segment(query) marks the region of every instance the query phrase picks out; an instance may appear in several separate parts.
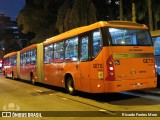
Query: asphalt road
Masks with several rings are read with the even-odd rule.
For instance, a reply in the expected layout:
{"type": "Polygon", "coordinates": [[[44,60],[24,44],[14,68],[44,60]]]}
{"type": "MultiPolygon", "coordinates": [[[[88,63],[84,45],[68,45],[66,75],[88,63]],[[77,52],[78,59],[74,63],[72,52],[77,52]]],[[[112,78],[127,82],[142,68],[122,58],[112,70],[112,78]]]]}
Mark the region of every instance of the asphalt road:
{"type": "MultiPolygon", "coordinates": [[[[160,118],[156,117],[156,114],[160,115],[160,89],[152,89],[137,91],[107,94],[91,94],[80,92],[75,96],[68,95],[64,89],[51,86],[43,85],[32,85],[27,82],[20,80],[13,80],[7,79],[0,75],[0,109],[1,113],[10,111],[13,112],[20,112],[21,118],[8,118],[0,117],[0,120],[11,120],[24,119],[38,120],[59,119],[71,120],[78,119],[88,120],[90,119],[99,120],[103,119],[104,120],[118,120],[125,119],[134,120],[134,119],[139,120],[139,119],[144,120],[150,120],[151,118],[147,113],[151,113],[152,116],[152,120],[159,120],[160,118]],[[24,118],[22,112],[39,112],[38,117],[39,118],[24,118]],[[40,113],[42,117],[39,117],[40,113]],[[123,115],[126,117],[124,119],[123,115]]],[[[15,117],[17,116],[12,114],[13,116],[15,117]]]]}

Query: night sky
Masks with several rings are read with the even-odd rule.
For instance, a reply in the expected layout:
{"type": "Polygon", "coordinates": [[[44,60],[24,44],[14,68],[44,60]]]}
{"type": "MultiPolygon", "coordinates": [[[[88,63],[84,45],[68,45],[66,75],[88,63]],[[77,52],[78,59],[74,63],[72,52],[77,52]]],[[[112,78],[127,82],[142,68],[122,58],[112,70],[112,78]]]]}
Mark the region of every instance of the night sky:
{"type": "Polygon", "coordinates": [[[6,16],[11,17],[11,20],[16,20],[17,17],[20,11],[23,7],[25,3],[25,0],[0,0],[0,13],[4,13],[6,16]]]}

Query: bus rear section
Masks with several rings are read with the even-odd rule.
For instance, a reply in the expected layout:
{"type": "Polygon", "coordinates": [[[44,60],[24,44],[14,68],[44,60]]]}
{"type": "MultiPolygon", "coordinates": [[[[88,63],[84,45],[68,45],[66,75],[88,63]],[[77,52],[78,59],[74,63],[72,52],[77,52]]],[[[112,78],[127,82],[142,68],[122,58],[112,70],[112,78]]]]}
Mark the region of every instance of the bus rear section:
{"type": "Polygon", "coordinates": [[[2,74],[6,77],[8,77],[12,79],[18,78],[17,73],[17,52],[13,52],[11,53],[10,53],[6,55],[3,57],[2,74]]]}
{"type": "Polygon", "coordinates": [[[154,55],[154,49],[152,45],[152,43],[148,30],[142,29],[137,29],[117,28],[109,28],[109,32],[110,36],[111,44],[110,46],[105,48],[106,60],[106,70],[105,87],[105,91],[110,92],[116,92],[129,90],[133,90],[147,88],[151,88],[156,87],[157,83],[156,78],[155,64],[154,55]]]}

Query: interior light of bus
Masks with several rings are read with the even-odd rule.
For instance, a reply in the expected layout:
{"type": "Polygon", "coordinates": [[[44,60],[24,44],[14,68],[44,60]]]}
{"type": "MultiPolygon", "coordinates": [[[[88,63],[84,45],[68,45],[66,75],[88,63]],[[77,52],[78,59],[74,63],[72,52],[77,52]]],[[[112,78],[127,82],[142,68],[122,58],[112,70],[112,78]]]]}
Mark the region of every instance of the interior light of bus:
{"type": "Polygon", "coordinates": [[[121,44],[125,44],[125,41],[121,41],[121,44]]]}

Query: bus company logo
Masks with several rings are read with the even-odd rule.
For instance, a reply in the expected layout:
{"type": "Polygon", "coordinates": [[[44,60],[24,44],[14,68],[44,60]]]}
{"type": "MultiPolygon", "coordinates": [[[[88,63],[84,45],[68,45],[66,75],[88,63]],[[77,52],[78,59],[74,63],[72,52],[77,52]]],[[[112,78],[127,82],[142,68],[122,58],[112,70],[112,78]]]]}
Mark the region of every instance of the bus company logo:
{"type": "Polygon", "coordinates": [[[9,103],[9,104],[3,106],[3,110],[6,111],[19,111],[20,110],[20,106],[13,103],[9,103]]]}

